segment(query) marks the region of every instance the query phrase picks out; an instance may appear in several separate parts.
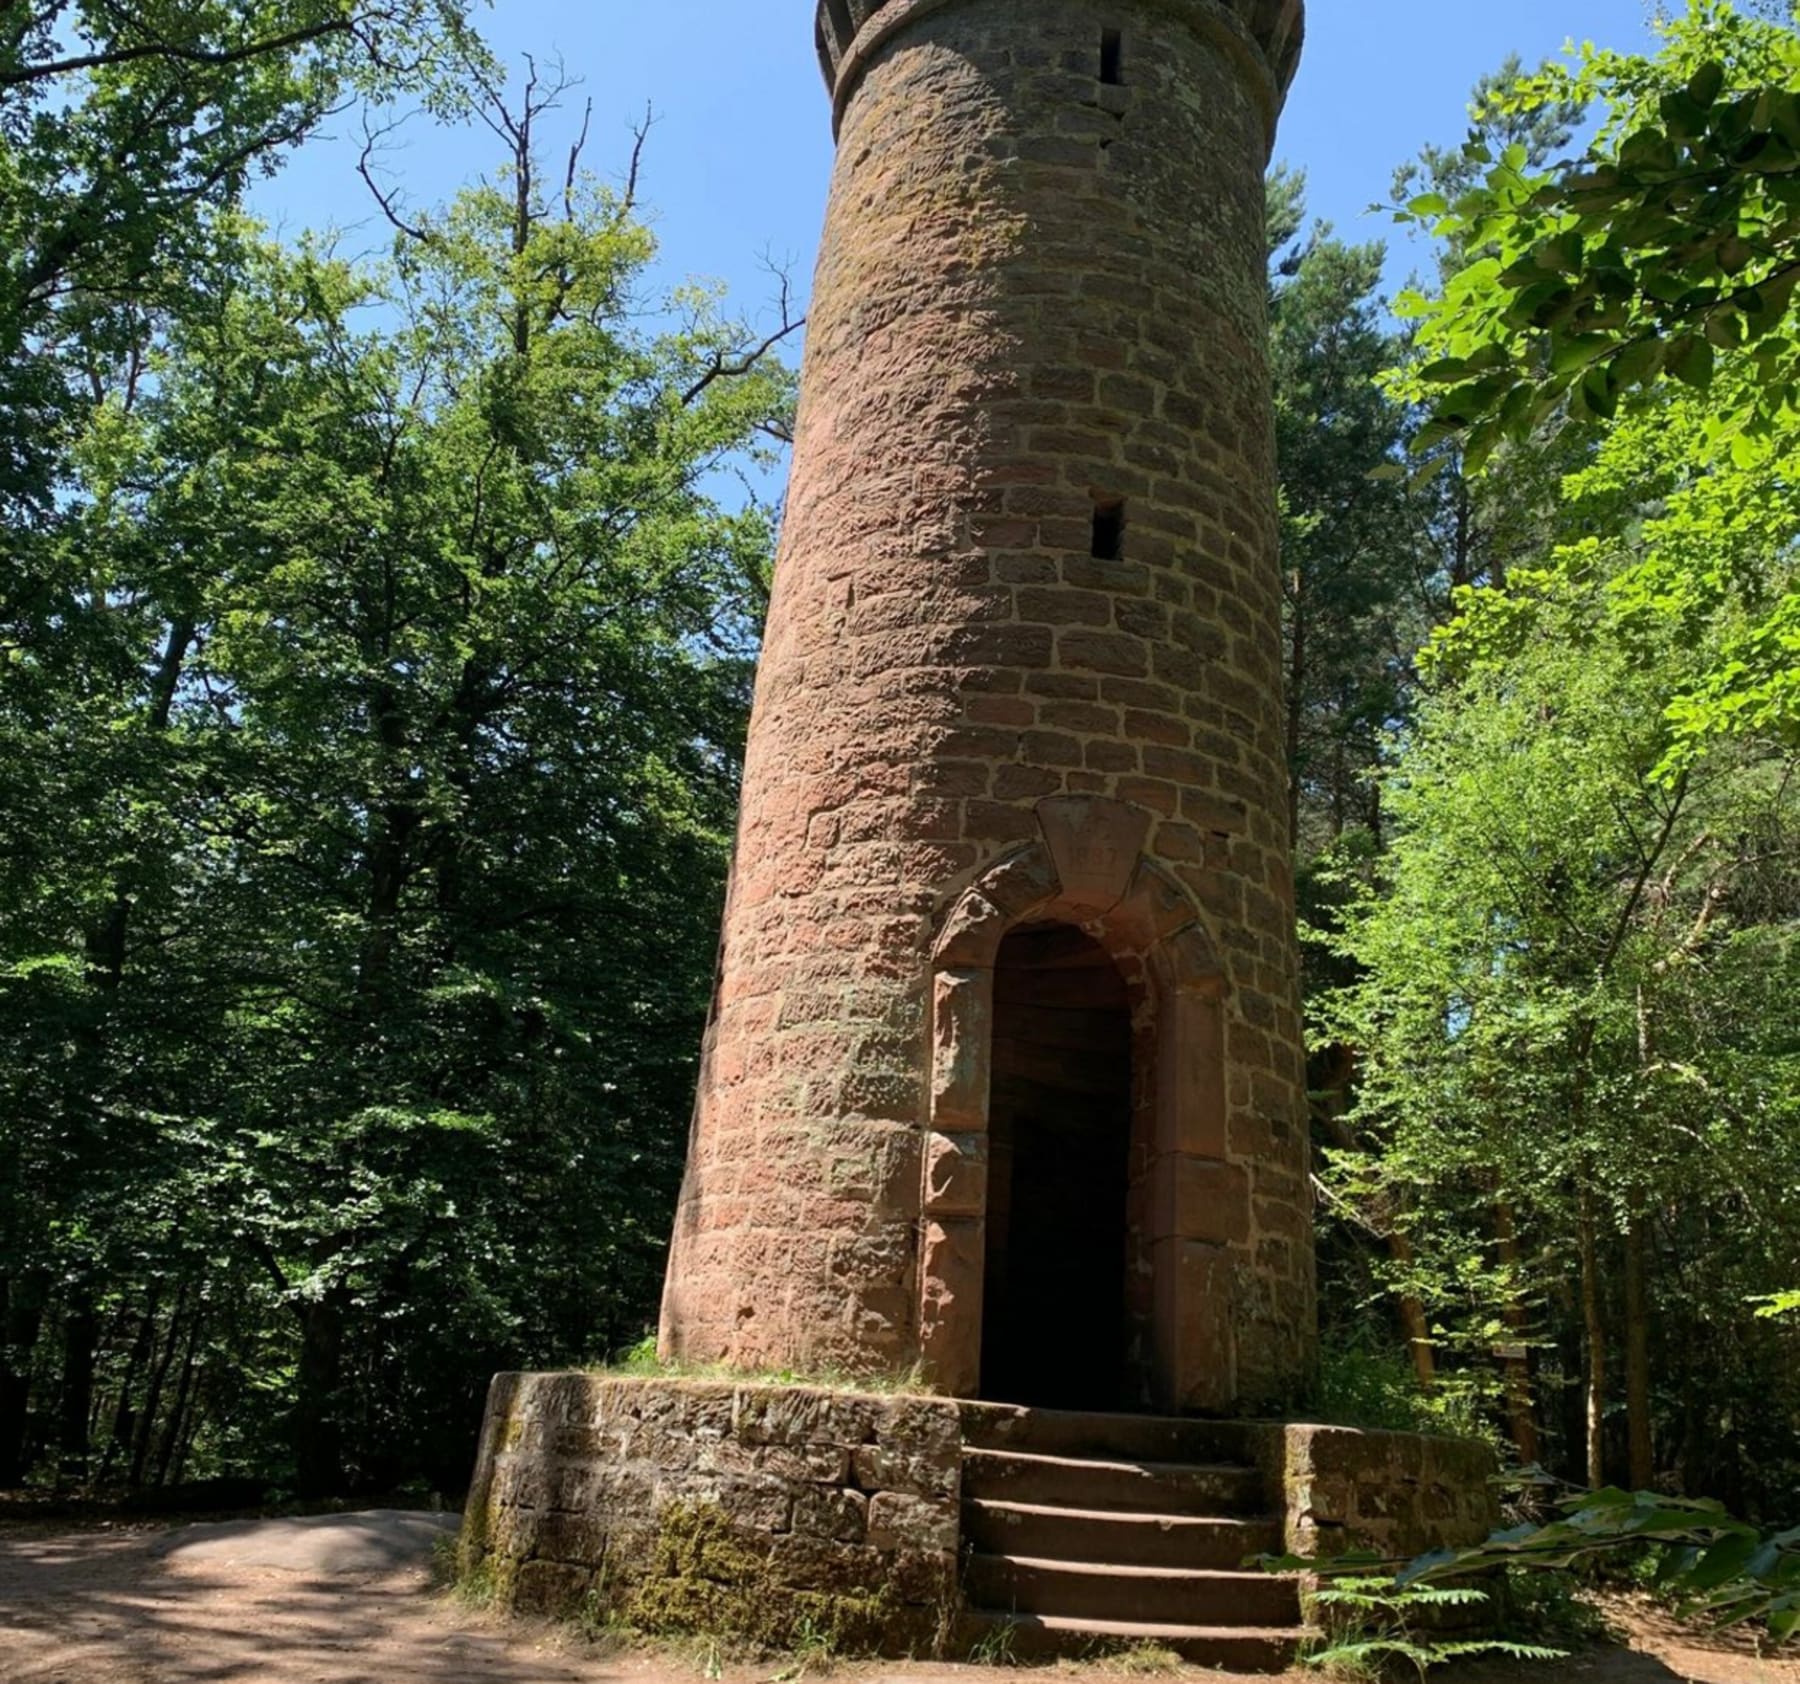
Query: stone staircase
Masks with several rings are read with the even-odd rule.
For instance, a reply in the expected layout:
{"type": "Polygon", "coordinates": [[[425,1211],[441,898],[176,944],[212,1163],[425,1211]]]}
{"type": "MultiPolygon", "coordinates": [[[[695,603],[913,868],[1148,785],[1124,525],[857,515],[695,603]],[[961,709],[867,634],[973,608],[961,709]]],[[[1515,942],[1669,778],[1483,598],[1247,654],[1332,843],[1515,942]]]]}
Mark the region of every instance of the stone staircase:
{"type": "Polygon", "coordinates": [[[1242,1565],[1247,1556],[1280,1549],[1282,1537],[1265,1477],[1252,1458],[1252,1427],[1226,1423],[979,1406],[964,1412],[963,1536],[973,1552],[966,1563],[967,1643],[1027,1660],[1141,1643],[1172,1649],[1190,1662],[1232,1671],[1280,1671],[1292,1662],[1303,1634],[1298,1584],[1242,1565]]]}

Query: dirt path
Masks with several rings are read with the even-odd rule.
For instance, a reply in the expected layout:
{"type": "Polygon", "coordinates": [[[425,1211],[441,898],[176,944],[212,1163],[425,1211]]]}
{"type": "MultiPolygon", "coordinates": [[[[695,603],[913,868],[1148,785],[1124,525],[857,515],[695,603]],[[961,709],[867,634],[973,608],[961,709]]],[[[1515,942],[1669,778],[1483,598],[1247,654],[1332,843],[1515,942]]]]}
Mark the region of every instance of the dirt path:
{"type": "MultiPolygon", "coordinates": [[[[499,1622],[465,1611],[432,1590],[428,1565],[432,1540],[450,1522],[439,1517],[390,1513],[159,1529],[0,1528],[0,1679],[9,1684],[697,1684],[699,1668],[672,1655],[608,1651],[535,1624],[499,1622]]],[[[1640,1610],[1625,1610],[1633,1647],[1599,1650],[1553,1667],[1482,1664],[1453,1677],[1451,1684],[1723,1684],[1800,1684],[1800,1662],[1761,1660],[1750,1646],[1703,1641],[1640,1610]]],[[[927,1666],[866,1665],[838,1670],[847,1684],[1018,1684],[1034,1675],[1065,1684],[1121,1674],[1066,1666],[1043,1674],[927,1666]]],[[[770,1684],[781,1667],[728,1670],[724,1684],[770,1684]]],[[[1287,1682],[1318,1679],[1303,1672],[1287,1682]]]]}

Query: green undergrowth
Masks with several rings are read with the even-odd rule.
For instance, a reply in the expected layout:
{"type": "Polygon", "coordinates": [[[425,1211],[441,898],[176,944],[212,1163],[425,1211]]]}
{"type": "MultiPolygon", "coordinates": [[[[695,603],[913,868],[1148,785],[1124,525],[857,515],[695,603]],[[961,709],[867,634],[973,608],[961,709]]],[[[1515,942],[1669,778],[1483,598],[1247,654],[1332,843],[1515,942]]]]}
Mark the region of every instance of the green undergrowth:
{"type": "Polygon", "coordinates": [[[471,1567],[464,1567],[452,1540],[451,1549],[434,1548],[433,1576],[457,1602],[470,1609],[485,1611],[494,1607],[500,1599],[500,1580],[494,1557],[485,1556],[471,1567]]]}
{"type": "Polygon", "coordinates": [[[1432,1393],[1421,1390],[1407,1358],[1360,1340],[1329,1342],[1321,1356],[1318,1397],[1314,1413],[1323,1423],[1366,1430],[1440,1435],[1482,1440],[1504,1455],[1507,1447],[1493,1422],[1491,1381],[1480,1372],[1446,1369],[1432,1393]]]}
{"type": "Polygon", "coordinates": [[[1017,1666],[1019,1662],[1015,1649],[1016,1634],[1011,1627],[997,1625],[984,1632],[970,1647],[966,1659],[969,1665],[993,1668],[1017,1666]]]}
{"type": "Polygon", "coordinates": [[[1309,1618],[1324,1631],[1323,1639],[1301,1657],[1304,1665],[1344,1679],[1385,1680],[1410,1669],[1422,1680],[1427,1672],[1454,1662],[1497,1656],[1526,1662],[1566,1659],[1565,1650],[1500,1637],[1453,1634],[1442,1629],[1492,1602],[1489,1589],[1466,1585],[1400,1585],[1384,1577],[1357,1577],[1333,1580],[1307,1596],[1309,1618]]]}
{"type": "Polygon", "coordinates": [[[833,1367],[744,1370],[721,1363],[707,1364],[662,1360],[657,1353],[657,1338],[652,1334],[611,1361],[590,1371],[603,1377],[728,1382],[738,1384],[881,1395],[932,1395],[932,1389],[918,1364],[899,1372],[867,1374],[833,1367]]]}

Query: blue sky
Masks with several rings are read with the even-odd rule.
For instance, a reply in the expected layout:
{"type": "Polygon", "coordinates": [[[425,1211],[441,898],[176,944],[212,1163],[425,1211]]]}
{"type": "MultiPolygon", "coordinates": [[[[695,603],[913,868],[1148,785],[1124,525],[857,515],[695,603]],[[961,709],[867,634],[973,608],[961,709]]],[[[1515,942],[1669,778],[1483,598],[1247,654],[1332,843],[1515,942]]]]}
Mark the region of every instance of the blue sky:
{"type": "MultiPolygon", "coordinates": [[[[745,310],[763,303],[771,289],[758,264],[764,251],[790,262],[802,287],[809,279],[831,162],[828,110],[812,49],[811,0],[500,0],[484,19],[485,34],[508,60],[558,55],[584,86],[571,97],[570,123],[587,97],[595,102],[590,162],[602,172],[620,167],[629,151],[629,124],[649,104],[659,117],[647,152],[643,191],[661,241],[663,277],[673,284],[695,276],[722,279],[745,310]]],[[[1310,0],[1308,52],[1290,101],[1276,156],[1309,174],[1312,209],[1348,237],[1367,238],[1397,232],[1362,213],[1387,190],[1393,167],[1424,143],[1459,139],[1469,87],[1513,50],[1533,60],[1557,53],[1569,38],[1631,48],[1648,41],[1644,0],[1310,0]]],[[[380,246],[387,238],[353,169],[359,147],[343,137],[314,145],[256,196],[261,212],[287,231],[333,225],[380,246]]],[[[449,132],[419,122],[408,129],[387,164],[416,202],[434,202],[493,163],[493,143],[485,131],[449,132]]],[[[1390,272],[1398,274],[1412,261],[1401,251],[1390,272]]]]}

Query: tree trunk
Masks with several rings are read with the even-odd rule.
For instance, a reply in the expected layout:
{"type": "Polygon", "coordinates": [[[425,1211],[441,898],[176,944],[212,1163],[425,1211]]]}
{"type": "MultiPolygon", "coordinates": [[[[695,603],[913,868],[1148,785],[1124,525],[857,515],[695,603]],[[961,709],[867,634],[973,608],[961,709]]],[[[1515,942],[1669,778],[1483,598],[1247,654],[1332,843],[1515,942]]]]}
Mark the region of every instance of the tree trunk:
{"type": "MultiPolygon", "coordinates": [[[[1542,1450],[1536,1414],[1529,1341],[1529,1319],[1525,1308],[1510,1289],[1502,1311],[1509,1336],[1509,1347],[1501,1358],[1511,1437],[1520,1465],[1529,1467],[1541,1464],[1542,1450]]],[[[1511,1281],[1516,1279],[1520,1259],[1515,1211],[1509,1202],[1499,1198],[1493,1207],[1498,1256],[1511,1281]]]]}
{"type": "Polygon", "coordinates": [[[1646,1248],[1643,1216],[1634,1212],[1625,1240],[1626,1372],[1630,1477],[1633,1490],[1646,1491],[1654,1484],[1655,1470],[1652,1419],[1646,1248]]]}
{"type": "Polygon", "coordinates": [[[298,1493],[304,1498],[319,1498],[339,1494],[344,1484],[338,1392],[341,1378],[345,1293],[334,1287],[323,1299],[301,1306],[302,1337],[293,1420],[293,1442],[298,1493]]]}
{"type": "Polygon", "coordinates": [[[58,1484],[84,1482],[88,1472],[96,1351],[100,1334],[100,1320],[91,1294],[81,1293],[70,1306],[63,1323],[62,1361],[58,1417],[58,1484]]]}
{"type": "MultiPolygon", "coordinates": [[[[1652,1417],[1646,1244],[1643,1199],[1634,1196],[1630,1204],[1625,1244],[1626,1383],[1629,1475],[1633,1490],[1649,1490],[1655,1475],[1652,1417]]],[[[1644,986],[1640,985],[1636,992],[1639,1068],[1647,1071],[1653,1056],[1650,1004],[1644,986]]]]}
{"type": "Polygon", "coordinates": [[[1595,1214],[1591,1191],[1584,1185],[1578,1194],[1578,1216],[1581,1304],[1586,1350],[1585,1422],[1586,1476],[1591,1489],[1605,1486],[1604,1422],[1607,1372],[1607,1345],[1603,1314],[1595,1214]]]}
{"type": "Polygon", "coordinates": [[[110,1439],[105,1451],[98,1477],[100,1485],[108,1483],[119,1460],[123,1459],[128,1465],[136,1421],[136,1396],[138,1385],[153,1352],[158,1295],[153,1291],[148,1305],[138,1324],[138,1330],[131,1347],[117,1396],[110,1439]]]}
{"type": "Polygon", "coordinates": [[[1460,470],[1460,463],[1454,482],[1455,515],[1451,571],[1452,590],[1475,583],[1475,527],[1473,503],[1468,481],[1460,470]]]}
{"type": "Polygon", "coordinates": [[[179,1339],[187,1297],[187,1283],[183,1281],[170,1317],[168,1329],[154,1364],[135,1432],[127,1484],[134,1490],[142,1485],[150,1453],[155,1424],[160,1413],[162,1397],[179,1339]]]}
{"type": "MultiPolygon", "coordinates": [[[[1422,1301],[1414,1294],[1404,1292],[1398,1299],[1400,1319],[1418,1385],[1426,1393],[1434,1391],[1436,1384],[1435,1349],[1431,1336],[1429,1320],[1422,1301]]],[[[1390,1252],[1396,1263],[1409,1270],[1417,1256],[1408,1236],[1397,1228],[1387,1236],[1390,1252]]]]}
{"type": "Polygon", "coordinates": [[[179,1486],[183,1479],[201,1423],[205,1416],[206,1392],[204,1385],[197,1385],[195,1397],[188,1410],[187,1419],[170,1476],[170,1484],[179,1486]]]}
{"type": "Polygon", "coordinates": [[[23,1485],[27,1471],[26,1440],[29,1418],[29,1399],[33,1358],[49,1293],[49,1278],[37,1273],[6,1280],[4,1293],[0,1295],[0,1489],[23,1485]]]}
{"type": "Polygon", "coordinates": [[[157,1458],[155,1483],[158,1488],[166,1487],[177,1446],[181,1441],[191,1400],[198,1341],[204,1315],[202,1308],[190,1320],[181,1373],[174,1402],[162,1436],[157,1458]]]}
{"type": "MultiPolygon", "coordinates": [[[[1355,1136],[1344,1119],[1356,1073],[1356,1051],[1340,1044],[1331,1049],[1329,1069],[1313,1105],[1314,1116],[1338,1150],[1355,1149],[1355,1136]]],[[[1435,1351],[1425,1306],[1415,1293],[1401,1293],[1398,1298],[1398,1311],[1403,1335],[1420,1389],[1430,1393],[1436,1386],[1435,1351]]],[[[1394,1263],[1409,1271],[1417,1256],[1406,1233],[1391,1221],[1384,1239],[1394,1263]]]]}

